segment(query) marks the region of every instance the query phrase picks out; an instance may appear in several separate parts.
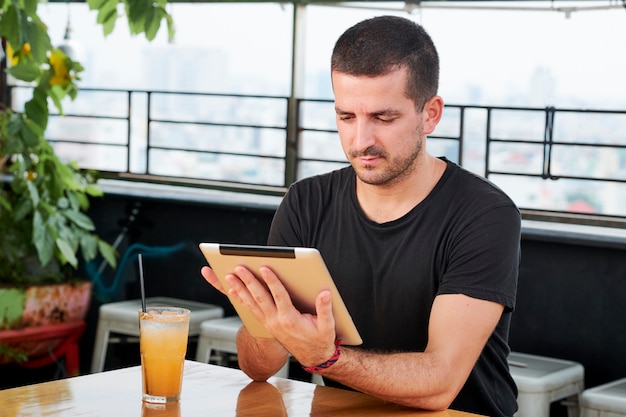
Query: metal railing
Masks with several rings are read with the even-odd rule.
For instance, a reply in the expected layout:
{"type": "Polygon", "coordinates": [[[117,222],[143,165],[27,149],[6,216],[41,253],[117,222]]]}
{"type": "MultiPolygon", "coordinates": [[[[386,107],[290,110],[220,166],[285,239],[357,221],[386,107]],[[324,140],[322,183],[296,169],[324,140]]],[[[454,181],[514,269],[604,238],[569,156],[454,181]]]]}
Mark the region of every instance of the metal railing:
{"type": "MultiPolygon", "coordinates": [[[[100,170],[103,176],[143,181],[173,183],[279,195],[293,182],[301,178],[347,165],[338,141],[332,100],[293,99],[285,96],[246,95],[159,91],[98,89],[84,88],[76,102],[66,105],[65,115],[52,114],[47,135],[62,156],[79,161],[82,166],[100,170]]],[[[626,211],[621,211],[626,193],[626,111],[581,109],[446,105],[442,122],[428,141],[430,152],[447,158],[501,185],[506,191],[516,195],[518,188],[544,189],[558,183],[560,199],[564,195],[574,200],[551,208],[542,203],[534,206],[521,197],[516,200],[522,209],[541,211],[582,213],[626,218],[626,211]],[[610,184],[604,194],[618,193],[607,211],[603,202],[593,201],[610,184]],[[520,178],[527,182],[526,186],[518,187],[520,178]]]]}

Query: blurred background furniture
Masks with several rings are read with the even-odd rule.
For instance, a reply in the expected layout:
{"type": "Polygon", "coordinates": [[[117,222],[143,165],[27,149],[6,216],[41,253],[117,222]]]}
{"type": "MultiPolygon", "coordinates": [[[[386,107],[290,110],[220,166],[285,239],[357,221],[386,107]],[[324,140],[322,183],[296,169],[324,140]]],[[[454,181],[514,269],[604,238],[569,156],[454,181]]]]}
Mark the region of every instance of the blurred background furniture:
{"type": "Polygon", "coordinates": [[[594,387],[583,391],[581,398],[581,417],[626,417],[626,377],[612,382],[594,387]]]}
{"type": "MultiPolygon", "coordinates": [[[[213,320],[209,320],[201,323],[201,327],[196,354],[196,360],[205,363],[209,363],[213,357],[216,364],[227,367],[228,359],[224,354],[237,354],[236,335],[242,323],[238,316],[230,316],[224,318],[213,320]]],[[[284,378],[288,378],[289,374],[289,360],[275,375],[284,378]]]]}
{"type": "MultiPolygon", "coordinates": [[[[141,299],[131,300],[102,304],[99,309],[98,319],[91,368],[92,373],[104,371],[107,350],[111,333],[117,333],[139,337],[139,323],[138,312],[141,308],[141,299]]],[[[224,311],[222,307],[216,305],[168,297],[150,297],[146,299],[146,306],[173,306],[186,308],[190,310],[189,337],[199,336],[201,323],[206,321],[223,317],[224,311]]]]}
{"type": "MultiPolygon", "coordinates": [[[[239,329],[242,325],[241,319],[237,316],[230,316],[224,318],[206,321],[201,324],[201,329],[196,354],[196,361],[207,363],[213,360],[216,364],[224,366],[228,365],[228,358],[223,354],[237,354],[236,336],[239,329]]],[[[285,364],[274,376],[284,378],[289,378],[290,359],[285,364]]],[[[314,374],[310,381],[319,385],[324,385],[322,377],[314,374]]]]}
{"type": "Polygon", "coordinates": [[[551,403],[564,399],[563,405],[567,406],[569,417],[579,417],[579,398],[584,388],[584,367],[579,363],[552,358],[515,352],[511,352],[508,359],[511,374],[518,387],[518,411],[514,416],[519,417],[549,417],[551,403]]]}

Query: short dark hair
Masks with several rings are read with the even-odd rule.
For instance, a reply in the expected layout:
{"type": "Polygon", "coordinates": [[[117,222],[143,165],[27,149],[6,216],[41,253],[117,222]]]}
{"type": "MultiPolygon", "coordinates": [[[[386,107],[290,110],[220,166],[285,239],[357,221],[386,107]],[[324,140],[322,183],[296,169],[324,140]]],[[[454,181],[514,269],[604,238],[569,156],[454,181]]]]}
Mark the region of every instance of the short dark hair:
{"type": "Polygon", "coordinates": [[[409,75],[406,90],[407,96],[413,99],[420,112],[428,100],[437,94],[439,74],[439,59],[434,43],[422,26],[408,19],[396,16],[379,16],[358,23],[347,30],[340,36],[335,45],[331,59],[331,70],[357,76],[376,76],[383,75],[403,67],[407,67],[409,75]]]}

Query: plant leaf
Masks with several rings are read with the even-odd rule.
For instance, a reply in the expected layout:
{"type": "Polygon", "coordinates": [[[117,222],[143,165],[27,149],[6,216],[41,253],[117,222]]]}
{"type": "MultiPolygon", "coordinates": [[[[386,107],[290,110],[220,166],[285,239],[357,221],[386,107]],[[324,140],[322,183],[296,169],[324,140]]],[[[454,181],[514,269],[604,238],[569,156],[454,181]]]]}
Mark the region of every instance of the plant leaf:
{"type": "Polygon", "coordinates": [[[93,235],[88,233],[83,233],[80,238],[80,245],[83,256],[83,258],[87,261],[93,260],[96,257],[98,250],[97,238],[93,235]]]}
{"type": "Polygon", "coordinates": [[[0,35],[7,39],[8,43],[15,46],[21,46],[20,37],[20,27],[18,21],[18,14],[14,4],[10,4],[4,11],[3,9],[2,17],[0,20],[0,35]]]}
{"type": "Polygon", "coordinates": [[[30,44],[30,51],[34,60],[40,64],[47,61],[47,53],[52,47],[50,39],[46,27],[36,14],[28,15],[25,13],[18,13],[18,16],[22,41],[18,45],[22,45],[27,42],[30,44]]]}
{"type": "Polygon", "coordinates": [[[60,238],[56,239],[56,245],[62,255],[65,259],[67,263],[69,263],[72,267],[77,268],[78,264],[77,257],[76,259],[75,253],[71,246],[68,243],[68,242],[60,238]]]}
{"type": "Polygon", "coordinates": [[[52,258],[54,253],[54,238],[51,231],[44,223],[41,214],[35,210],[33,222],[33,233],[32,237],[35,245],[40,262],[44,266],[48,264],[52,258]]]}
{"type": "Polygon", "coordinates": [[[26,118],[21,125],[21,129],[20,134],[23,141],[26,146],[34,147],[39,144],[40,140],[43,139],[43,129],[36,123],[30,119],[26,118]]]}
{"type": "Polygon", "coordinates": [[[15,204],[13,210],[13,217],[17,223],[18,222],[24,219],[33,209],[32,202],[30,199],[24,198],[26,199],[22,199],[15,204]]]}
{"type": "Polygon", "coordinates": [[[4,289],[0,289],[0,305],[2,305],[2,309],[0,309],[0,330],[7,328],[9,328],[20,320],[23,312],[26,301],[26,292],[24,289],[12,288],[6,288],[4,289]]]}
{"type": "Polygon", "coordinates": [[[102,189],[98,186],[94,184],[88,184],[85,189],[85,193],[93,197],[102,197],[104,194],[102,189]]]}
{"type": "Polygon", "coordinates": [[[33,61],[25,61],[20,63],[7,69],[7,72],[11,75],[16,78],[27,82],[31,82],[37,79],[41,75],[42,71],[39,65],[38,65],[33,61]]]}
{"type": "Polygon", "coordinates": [[[32,16],[36,15],[38,5],[39,1],[37,0],[24,0],[24,10],[29,14],[27,15],[32,16]]]}
{"type": "Polygon", "coordinates": [[[47,126],[49,112],[47,102],[47,94],[40,88],[34,88],[33,97],[25,105],[25,113],[29,119],[38,125],[41,129],[42,135],[47,126]]]}
{"type": "Polygon", "coordinates": [[[96,229],[91,219],[86,215],[81,212],[77,211],[68,210],[64,210],[62,213],[66,218],[76,225],[82,229],[88,231],[92,231],[96,229]]]}
{"type": "Polygon", "coordinates": [[[147,9],[145,16],[145,21],[143,29],[145,33],[146,38],[150,41],[154,39],[158,31],[160,24],[160,16],[159,9],[153,6],[147,9]]]}
{"type": "Polygon", "coordinates": [[[91,1],[89,2],[91,10],[98,10],[97,21],[103,28],[103,32],[105,36],[109,34],[113,31],[118,14],[117,9],[118,0],[104,0],[100,1],[91,1]]]}
{"type": "Polygon", "coordinates": [[[146,16],[152,10],[152,5],[150,0],[125,0],[127,19],[129,28],[132,34],[137,34],[142,33],[145,29],[146,16]]]}
{"type": "Polygon", "coordinates": [[[117,264],[116,257],[116,251],[111,245],[104,241],[98,238],[98,245],[99,251],[103,257],[112,268],[115,268],[117,264]]]}
{"type": "Polygon", "coordinates": [[[32,202],[33,207],[37,207],[39,204],[39,193],[32,181],[26,181],[26,185],[32,202]]]}
{"type": "Polygon", "coordinates": [[[99,10],[104,4],[107,0],[87,0],[90,10],[99,10]]]}

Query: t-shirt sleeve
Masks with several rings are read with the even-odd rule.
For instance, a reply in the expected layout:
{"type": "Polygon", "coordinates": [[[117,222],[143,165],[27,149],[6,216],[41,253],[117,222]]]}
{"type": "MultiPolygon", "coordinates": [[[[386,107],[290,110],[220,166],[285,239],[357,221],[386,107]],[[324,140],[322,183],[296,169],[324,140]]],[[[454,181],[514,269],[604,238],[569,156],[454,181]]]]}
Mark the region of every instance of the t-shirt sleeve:
{"type": "Polygon", "coordinates": [[[472,297],[500,303],[509,311],[514,309],[516,296],[520,254],[521,219],[518,209],[512,205],[505,205],[490,209],[471,218],[457,227],[451,240],[448,261],[442,274],[438,294],[449,294],[460,293],[472,297]]]}

